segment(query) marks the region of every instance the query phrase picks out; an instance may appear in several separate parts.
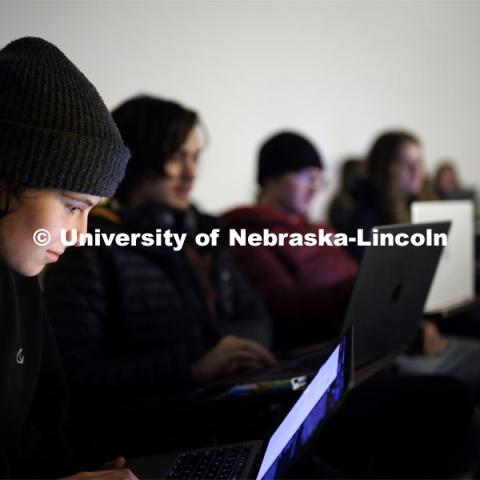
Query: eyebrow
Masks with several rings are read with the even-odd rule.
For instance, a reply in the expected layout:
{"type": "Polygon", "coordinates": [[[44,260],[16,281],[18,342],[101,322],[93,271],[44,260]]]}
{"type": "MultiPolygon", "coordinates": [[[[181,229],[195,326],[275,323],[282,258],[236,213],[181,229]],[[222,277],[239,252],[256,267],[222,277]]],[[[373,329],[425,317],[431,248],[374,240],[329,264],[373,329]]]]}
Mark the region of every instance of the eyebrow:
{"type": "Polygon", "coordinates": [[[70,194],[65,193],[61,192],[63,196],[72,200],[80,202],[85,204],[90,207],[96,206],[90,200],[86,199],[80,199],[70,194]]]}

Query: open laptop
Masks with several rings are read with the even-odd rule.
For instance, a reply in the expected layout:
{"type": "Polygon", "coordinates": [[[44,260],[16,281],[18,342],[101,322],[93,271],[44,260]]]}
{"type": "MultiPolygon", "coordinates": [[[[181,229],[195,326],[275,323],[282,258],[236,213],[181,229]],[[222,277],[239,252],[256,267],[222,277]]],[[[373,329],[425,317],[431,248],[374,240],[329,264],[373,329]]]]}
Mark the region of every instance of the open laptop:
{"type": "MultiPolygon", "coordinates": [[[[415,337],[418,325],[421,320],[424,306],[443,247],[439,246],[372,246],[365,247],[360,267],[346,313],[339,329],[339,339],[353,324],[355,328],[355,365],[360,368],[387,355],[393,357],[403,351],[415,337]]],[[[338,339],[316,344],[315,349],[303,355],[280,362],[278,366],[255,374],[247,374],[215,382],[205,388],[204,392],[223,391],[234,385],[258,383],[313,374],[324,359],[325,353],[338,339]]],[[[402,233],[409,235],[421,234],[425,235],[429,229],[433,235],[440,234],[448,235],[450,225],[449,221],[423,224],[404,224],[375,227],[377,234],[394,235],[402,233]]]]}
{"type": "Polygon", "coordinates": [[[236,479],[247,478],[268,479],[282,478],[286,474],[305,451],[320,429],[332,415],[344,399],[347,392],[353,384],[352,333],[351,328],[333,349],[318,369],[317,373],[267,442],[257,441],[226,445],[205,449],[199,449],[162,455],[132,459],[127,462],[127,466],[140,478],[156,478],[179,479],[199,478],[204,479],[236,479]]]}
{"type": "Polygon", "coordinates": [[[413,223],[436,221],[451,221],[448,245],[443,252],[425,306],[425,313],[431,314],[447,312],[468,304],[475,300],[475,274],[474,241],[475,232],[474,219],[474,203],[467,200],[456,200],[454,201],[414,202],[411,207],[411,217],[413,223]]]}
{"type": "Polygon", "coordinates": [[[471,200],[475,205],[476,201],[476,193],[475,189],[467,188],[459,188],[449,191],[451,192],[446,193],[446,200],[471,200]]]}
{"type": "MultiPolygon", "coordinates": [[[[363,366],[388,354],[399,353],[407,347],[416,335],[417,328],[423,314],[424,305],[443,249],[443,245],[433,246],[409,246],[373,246],[366,248],[347,311],[343,329],[353,324],[355,328],[355,366],[363,366]]],[[[429,230],[432,236],[440,235],[447,238],[451,222],[437,222],[432,223],[391,225],[374,228],[378,233],[391,235],[406,234],[411,238],[414,234],[428,235],[429,230]]]]}

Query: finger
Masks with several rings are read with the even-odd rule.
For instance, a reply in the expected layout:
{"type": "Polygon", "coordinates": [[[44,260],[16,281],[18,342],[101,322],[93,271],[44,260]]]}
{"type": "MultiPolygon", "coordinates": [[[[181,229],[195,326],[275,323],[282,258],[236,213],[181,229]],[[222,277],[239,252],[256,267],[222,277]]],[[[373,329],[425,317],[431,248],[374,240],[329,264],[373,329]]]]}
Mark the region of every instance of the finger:
{"type": "Polygon", "coordinates": [[[258,359],[261,359],[266,366],[273,366],[277,365],[277,361],[274,355],[258,343],[252,340],[243,338],[239,338],[237,345],[241,348],[254,354],[255,354],[258,359]]]}
{"type": "Polygon", "coordinates": [[[263,361],[272,366],[277,364],[277,361],[274,355],[260,344],[252,340],[248,339],[242,339],[243,348],[244,348],[254,353],[263,359],[263,361]]]}
{"type": "Polygon", "coordinates": [[[232,371],[238,371],[239,367],[238,366],[251,364],[258,366],[258,369],[265,369],[265,364],[256,354],[246,350],[242,349],[237,349],[229,352],[224,356],[222,360],[223,368],[220,369],[228,373],[232,373],[232,371]]]}
{"type": "Polygon", "coordinates": [[[277,361],[274,355],[257,342],[253,340],[241,337],[229,335],[222,338],[220,344],[223,350],[231,350],[241,348],[246,351],[248,351],[254,355],[263,362],[264,366],[269,367],[277,365],[277,361]]]}
{"type": "Polygon", "coordinates": [[[242,350],[231,350],[222,353],[223,355],[215,359],[215,363],[214,370],[216,372],[213,377],[218,378],[227,377],[235,374],[238,370],[238,365],[243,362],[254,361],[256,360],[249,353],[242,350]]]}
{"type": "Polygon", "coordinates": [[[97,472],[88,472],[92,476],[86,478],[98,479],[125,480],[138,480],[138,479],[129,468],[126,468],[121,469],[105,470],[97,472]]]}
{"type": "Polygon", "coordinates": [[[126,480],[139,480],[137,476],[129,469],[128,468],[123,470],[125,471],[126,475],[126,480]]]}
{"type": "Polygon", "coordinates": [[[125,467],[126,461],[124,457],[119,457],[114,460],[110,462],[105,463],[102,468],[102,470],[108,470],[121,469],[125,467]]]}
{"type": "Polygon", "coordinates": [[[265,367],[262,363],[255,361],[243,361],[237,363],[237,371],[260,371],[265,369],[265,367]]]}

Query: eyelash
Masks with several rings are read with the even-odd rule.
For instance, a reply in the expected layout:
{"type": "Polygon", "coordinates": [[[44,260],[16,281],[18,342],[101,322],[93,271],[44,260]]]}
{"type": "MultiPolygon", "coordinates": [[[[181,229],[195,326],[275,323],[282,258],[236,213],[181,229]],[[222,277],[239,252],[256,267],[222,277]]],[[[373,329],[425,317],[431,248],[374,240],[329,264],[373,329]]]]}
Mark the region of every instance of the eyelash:
{"type": "Polygon", "coordinates": [[[80,207],[72,205],[66,204],[66,208],[68,209],[71,214],[73,214],[77,211],[83,212],[83,211],[80,207]]]}

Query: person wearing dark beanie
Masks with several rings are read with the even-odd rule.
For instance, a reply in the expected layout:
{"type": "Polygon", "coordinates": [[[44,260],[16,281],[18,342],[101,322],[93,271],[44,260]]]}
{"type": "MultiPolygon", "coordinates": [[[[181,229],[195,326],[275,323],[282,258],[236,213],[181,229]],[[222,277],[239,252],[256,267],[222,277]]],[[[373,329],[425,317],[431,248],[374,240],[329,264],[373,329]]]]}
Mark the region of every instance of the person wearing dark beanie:
{"type": "Polygon", "coordinates": [[[294,132],[284,131],[274,135],[264,142],[259,150],[258,157],[257,180],[260,187],[259,203],[280,208],[289,214],[298,215],[305,215],[313,197],[317,192],[323,180],[323,161],[320,154],[313,144],[306,137],[294,132]]]}
{"type": "MultiPolygon", "coordinates": [[[[112,196],[124,174],[129,155],[116,126],[96,89],[65,55],[55,46],[40,38],[27,37],[12,42],[0,51],[0,478],[52,478],[73,473],[78,466],[64,433],[66,414],[66,387],[56,343],[45,312],[36,276],[48,263],[56,262],[65,249],[61,241],[60,231],[85,230],[89,211],[104,196],[112,196]],[[37,229],[46,229],[42,237],[36,235],[37,229]]],[[[119,457],[101,472],[83,472],[70,478],[135,478],[124,466],[125,460],[119,457]]]]}
{"type": "Polygon", "coordinates": [[[298,134],[293,132],[282,132],[273,136],[262,145],[259,152],[257,180],[259,185],[263,186],[267,179],[277,177],[289,172],[299,171],[308,167],[323,169],[323,162],[319,153],[310,141],[298,134]]]}
{"type": "Polygon", "coordinates": [[[7,45],[0,53],[0,178],[5,182],[17,182],[34,188],[54,188],[110,197],[123,177],[129,154],[128,150],[124,145],[115,123],[95,88],[79,70],[65,56],[58,48],[43,40],[36,38],[23,38],[7,45]]]}
{"type": "MultiPolygon", "coordinates": [[[[353,392],[346,404],[332,421],[332,426],[315,447],[321,458],[351,478],[422,478],[443,475],[461,462],[456,458],[477,458],[476,439],[470,440],[474,410],[470,393],[458,380],[445,377],[412,376],[401,379],[387,371],[368,380],[353,392]],[[449,408],[450,403],[459,401],[458,409],[449,408]],[[423,448],[416,445],[416,437],[421,438],[423,448]],[[417,427],[428,423],[428,429],[417,427]],[[372,406],[372,397],[378,402],[372,406]]],[[[356,263],[343,248],[333,246],[275,246],[235,247],[230,249],[237,264],[260,293],[272,316],[274,328],[274,348],[282,350],[307,346],[339,335],[341,324],[358,268],[356,263]]],[[[266,230],[276,235],[318,236],[320,228],[328,235],[335,233],[328,225],[311,223],[305,216],[322,179],[321,158],[311,142],[297,134],[281,133],[266,141],[258,152],[258,177],[260,192],[258,204],[239,208],[226,213],[222,219],[225,227],[260,235],[266,230]]]]}
{"type": "MultiPolygon", "coordinates": [[[[342,248],[332,247],[313,248],[306,246],[289,246],[279,247],[260,246],[256,247],[231,247],[231,251],[238,265],[261,294],[272,315],[274,323],[274,348],[281,350],[300,347],[335,336],[339,328],[334,321],[341,318],[357,272],[357,265],[342,248]]],[[[229,228],[244,229],[249,233],[261,233],[266,229],[275,234],[317,234],[320,227],[328,233],[333,233],[328,226],[309,222],[305,215],[314,197],[319,190],[323,181],[323,160],[317,148],[303,135],[289,131],[283,131],[272,136],[263,143],[258,151],[257,178],[260,188],[257,204],[233,209],[223,216],[224,225],[229,228]]]]}

